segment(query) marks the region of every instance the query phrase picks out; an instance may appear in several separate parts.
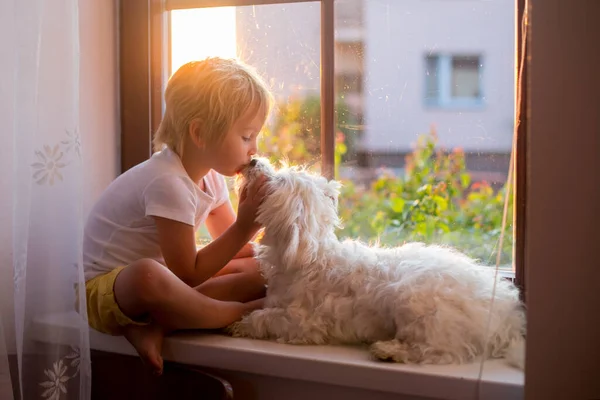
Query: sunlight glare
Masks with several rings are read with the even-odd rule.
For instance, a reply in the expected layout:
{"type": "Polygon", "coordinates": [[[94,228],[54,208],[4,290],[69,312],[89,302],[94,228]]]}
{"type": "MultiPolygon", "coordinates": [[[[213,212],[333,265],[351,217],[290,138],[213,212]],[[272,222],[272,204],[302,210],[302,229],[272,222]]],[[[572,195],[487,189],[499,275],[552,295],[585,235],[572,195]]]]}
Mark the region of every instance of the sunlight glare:
{"type": "Polygon", "coordinates": [[[175,10],[171,12],[171,73],[175,72],[181,65],[193,60],[200,60],[210,56],[216,56],[226,58],[236,58],[236,7],[215,7],[213,8],[175,10]]]}

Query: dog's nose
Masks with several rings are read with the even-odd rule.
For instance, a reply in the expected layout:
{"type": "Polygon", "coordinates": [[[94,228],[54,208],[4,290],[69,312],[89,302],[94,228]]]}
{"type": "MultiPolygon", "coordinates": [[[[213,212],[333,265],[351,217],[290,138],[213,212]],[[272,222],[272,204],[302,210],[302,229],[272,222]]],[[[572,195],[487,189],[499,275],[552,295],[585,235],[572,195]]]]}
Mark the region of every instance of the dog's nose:
{"type": "Polygon", "coordinates": [[[255,167],[257,165],[258,161],[257,159],[252,159],[249,164],[250,167],[255,167]]]}

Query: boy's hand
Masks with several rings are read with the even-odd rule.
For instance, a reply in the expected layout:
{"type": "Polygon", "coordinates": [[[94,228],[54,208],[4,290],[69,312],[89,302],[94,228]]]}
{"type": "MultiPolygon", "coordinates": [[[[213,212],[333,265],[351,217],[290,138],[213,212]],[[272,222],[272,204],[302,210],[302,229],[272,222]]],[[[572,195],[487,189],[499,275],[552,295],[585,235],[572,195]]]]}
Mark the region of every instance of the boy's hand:
{"type": "Polygon", "coordinates": [[[262,175],[255,179],[253,183],[246,188],[240,195],[236,224],[245,231],[249,232],[253,236],[261,227],[261,225],[255,221],[257,211],[265,196],[267,188],[265,184],[266,180],[266,176],[262,175]]]}

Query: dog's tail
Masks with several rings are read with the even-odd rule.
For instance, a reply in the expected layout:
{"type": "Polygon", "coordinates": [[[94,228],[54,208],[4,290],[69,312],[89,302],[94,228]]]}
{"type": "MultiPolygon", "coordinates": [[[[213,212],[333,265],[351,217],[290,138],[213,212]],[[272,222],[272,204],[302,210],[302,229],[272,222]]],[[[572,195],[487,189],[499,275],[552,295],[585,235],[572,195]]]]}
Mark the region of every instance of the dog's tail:
{"type": "Polygon", "coordinates": [[[505,357],[506,362],[510,365],[519,369],[524,370],[525,364],[525,338],[521,335],[511,340],[506,350],[505,357]]]}
{"type": "Polygon", "coordinates": [[[502,328],[497,331],[490,344],[491,358],[504,358],[509,365],[524,370],[525,362],[525,345],[526,321],[524,309],[519,307],[511,311],[502,328]]]}

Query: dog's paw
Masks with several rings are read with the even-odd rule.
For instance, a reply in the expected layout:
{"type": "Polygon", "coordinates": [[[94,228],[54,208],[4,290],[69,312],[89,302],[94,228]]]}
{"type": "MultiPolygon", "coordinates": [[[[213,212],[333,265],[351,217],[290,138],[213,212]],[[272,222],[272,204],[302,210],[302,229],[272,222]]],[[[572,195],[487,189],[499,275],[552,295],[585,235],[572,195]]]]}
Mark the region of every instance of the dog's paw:
{"type": "Polygon", "coordinates": [[[245,320],[242,320],[235,322],[226,327],[225,331],[230,335],[234,337],[251,337],[250,332],[248,328],[248,324],[243,321],[245,320]]]}
{"type": "Polygon", "coordinates": [[[370,351],[373,356],[377,359],[382,361],[386,361],[404,363],[406,362],[409,356],[405,346],[400,342],[396,339],[388,341],[380,341],[373,343],[370,347],[370,351]]]}

